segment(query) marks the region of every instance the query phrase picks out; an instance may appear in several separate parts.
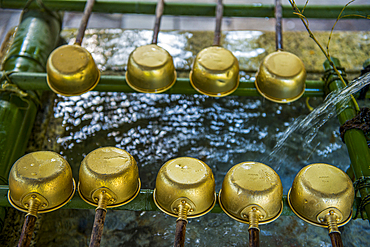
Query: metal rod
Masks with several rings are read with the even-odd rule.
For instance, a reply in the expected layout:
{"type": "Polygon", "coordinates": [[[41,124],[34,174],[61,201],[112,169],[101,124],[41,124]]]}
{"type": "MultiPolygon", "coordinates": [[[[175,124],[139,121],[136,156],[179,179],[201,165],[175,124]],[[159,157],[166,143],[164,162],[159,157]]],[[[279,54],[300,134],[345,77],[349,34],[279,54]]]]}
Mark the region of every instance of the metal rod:
{"type": "Polygon", "coordinates": [[[104,225],[106,214],[106,210],[100,208],[96,210],[93,228],[90,240],[90,244],[89,247],[99,247],[100,245],[101,240],[103,232],[104,225]]]}
{"type": "MultiPolygon", "coordinates": [[[[50,90],[46,81],[46,73],[31,73],[23,72],[21,73],[15,73],[9,76],[13,82],[19,86],[22,89],[26,90],[30,89],[37,90],[50,90]]],[[[136,92],[130,87],[129,87],[124,76],[102,75],[98,84],[94,89],[94,91],[112,92],[127,92],[125,93],[136,92]]],[[[188,78],[177,78],[175,85],[163,94],[182,94],[186,95],[199,94],[191,85],[188,78]]],[[[320,80],[307,80],[305,90],[304,97],[324,97],[324,82],[320,80]]],[[[254,80],[244,80],[242,79],[237,90],[231,95],[244,96],[260,96],[255,86],[254,80]]],[[[370,96],[370,91],[367,95],[368,99],[370,96]]]]}
{"type": "Polygon", "coordinates": [[[79,28],[76,38],[75,44],[77,45],[81,45],[85,32],[90,16],[92,12],[93,7],[95,3],[95,0],[88,0],[85,6],[84,12],[79,28]]]}
{"type": "Polygon", "coordinates": [[[216,10],[216,25],[215,29],[213,45],[216,46],[220,46],[221,36],[221,27],[222,23],[223,9],[223,5],[222,0],[218,0],[216,10]]]}
{"type": "MultiPolygon", "coordinates": [[[[115,0],[98,0],[92,11],[103,13],[122,13],[143,14],[154,15],[157,2],[144,1],[129,1],[123,0],[119,1],[115,0]]],[[[164,15],[181,16],[215,16],[215,3],[199,3],[177,2],[167,2],[164,15]]],[[[274,5],[270,4],[261,4],[257,5],[249,4],[231,4],[225,3],[223,16],[228,17],[265,17],[274,18],[274,5]]],[[[343,5],[310,5],[306,8],[304,13],[307,18],[330,19],[336,19],[343,8],[343,5]]],[[[82,12],[84,9],[84,2],[80,0],[43,0],[43,4],[51,10],[60,11],[75,11],[82,12]]],[[[354,14],[345,19],[359,19],[358,15],[367,16],[370,11],[370,5],[351,5],[347,6],[342,15],[354,14]]],[[[24,9],[23,8],[27,0],[0,0],[0,8],[24,9]]],[[[290,5],[283,5],[283,18],[299,18],[294,14],[290,5]]],[[[29,9],[35,9],[39,6],[34,3],[29,6],[29,9]]],[[[303,5],[298,5],[299,9],[303,9],[303,5]]]]}
{"type": "Polygon", "coordinates": [[[18,243],[17,247],[26,247],[30,246],[31,241],[32,237],[35,227],[35,223],[37,219],[37,217],[33,215],[26,215],[22,230],[19,242],[18,243]]]}
{"type": "Polygon", "coordinates": [[[158,0],[156,8],[156,16],[155,23],[154,27],[153,32],[152,44],[157,44],[159,30],[160,28],[161,18],[163,14],[164,8],[164,0],[158,0]]]}
{"type": "Polygon", "coordinates": [[[184,246],[186,230],[187,221],[185,220],[177,220],[176,225],[175,236],[174,247],[182,247],[184,246]]]}
{"type": "Polygon", "coordinates": [[[333,232],[329,234],[331,240],[332,246],[333,247],[343,247],[342,239],[341,238],[341,234],[337,232],[333,232]]]}
{"type": "Polygon", "coordinates": [[[249,231],[249,246],[252,247],[259,247],[259,229],[257,228],[251,228],[247,231],[249,231]]]}
{"type": "Polygon", "coordinates": [[[275,17],[276,27],[275,33],[276,41],[276,50],[281,50],[283,49],[283,45],[282,28],[282,11],[281,0],[275,0],[275,17]]]}

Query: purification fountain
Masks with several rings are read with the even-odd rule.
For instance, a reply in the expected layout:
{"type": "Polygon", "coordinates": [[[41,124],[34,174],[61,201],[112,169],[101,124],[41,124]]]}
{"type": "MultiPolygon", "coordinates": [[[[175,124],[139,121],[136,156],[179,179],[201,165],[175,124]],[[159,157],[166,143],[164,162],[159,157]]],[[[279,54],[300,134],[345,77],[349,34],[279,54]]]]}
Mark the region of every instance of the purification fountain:
{"type": "MultiPolygon", "coordinates": [[[[231,95],[221,98],[214,98],[199,94],[190,84],[188,73],[196,53],[211,44],[213,34],[209,32],[196,32],[164,31],[159,34],[157,45],[164,48],[172,55],[178,78],[174,86],[162,94],[149,94],[137,93],[125,83],[124,71],[130,53],[136,48],[151,41],[152,31],[107,29],[86,31],[83,45],[92,55],[102,74],[99,84],[91,91],[80,96],[66,97],[51,93],[46,82],[45,64],[49,53],[56,47],[60,28],[59,16],[33,10],[25,14],[2,67],[4,71],[17,71],[4,74],[1,96],[2,107],[3,131],[15,138],[4,137],[1,148],[1,180],[4,185],[0,186],[0,214],[5,220],[1,222],[2,230],[0,246],[11,246],[16,243],[24,215],[13,210],[5,197],[8,191],[7,180],[10,168],[16,160],[24,154],[27,144],[23,138],[30,136],[32,141],[28,146],[27,153],[41,149],[54,151],[62,155],[71,166],[74,179],[78,182],[80,162],[93,150],[110,146],[126,150],[137,162],[141,183],[140,193],[130,202],[109,211],[106,216],[101,246],[171,246],[175,235],[176,221],[158,209],[153,200],[153,193],[159,168],[168,161],[178,157],[192,157],[208,165],[214,175],[216,192],[220,191],[224,178],[232,166],[247,161],[261,162],[275,169],[281,179],[283,195],[287,195],[296,174],[306,165],[314,163],[328,163],[348,172],[352,179],[366,175],[366,171],[359,169],[367,159],[368,152],[365,137],[358,141],[361,131],[354,129],[348,130],[344,137],[346,145],[340,140],[338,119],[330,118],[317,132],[309,148],[304,146],[305,136],[291,134],[292,140],[284,143],[284,158],[275,152],[273,157],[268,157],[277,142],[284,138],[284,132],[299,116],[309,114],[305,100],[310,97],[309,104],[316,107],[322,103],[325,90],[333,91],[343,86],[327,64],[321,67],[325,59],[305,33],[286,34],[287,49],[301,58],[308,72],[305,91],[302,98],[292,103],[281,105],[262,98],[254,86],[255,73],[264,56],[274,51],[274,33],[253,31],[231,31],[223,33],[222,44],[235,55],[239,62],[241,76],[238,89],[231,95]],[[332,83],[325,88],[325,82],[319,79],[328,71],[325,78],[332,83]],[[43,46],[39,53],[32,52],[35,46],[43,46]],[[29,127],[36,121],[34,131],[29,127]],[[37,111],[41,104],[43,111],[37,111]]],[[[33,246],[86,246],[89,242],[96,207],[85,202],[76,192],[74,198],[61,209],[39,216],[32,242],[33,246]]],[[[198,218],[188,219],[185,240],[186,246],[245,246],[248,241],[248,225],[229,218],[222,210],[217,202],[210,213],[198,218]]],[[[260,228],[259,239],[262,246],[330,246],[327,230],[313,226],[299,219],[288,206],[287,199],[283,196],[283,206],[280,218],[260,228]]],[[[334,33],[333,40],[340,42],[357,40],[364,49],[360,51],[352,48],[347,51],[341,46],[333,46],[331,52],[336,55],[347,70],[349,80],[359,75],[363,62],[370,56],[368,32],[358,33],[334,33]]],[[[370,242],[364,233],[369,233],[367,220],[355,219],[340,229],[344,246],[367,246],[370,242]]],[[[118,1],[111,5],[97,1],[94,11],[137,12],[154,15],[156,3],[145,3],[138,5],[123,1],[118,1]]],[[[261,6],[224,4],[224,16],[274,16],[273,6],[261,6]]],[[[215,4],[198,4],[165,3],[164,15],[196,13],[214,16],[215,4]]],[[[357,114],[350,99],[343,112],[338,115],[341,123],[357,114]]],[[[306,9],[308,18],[318,17],[323,13],[334,19],[338,12],[331,14],[316,6],[306,9]]],[[[367,218],[366,211],[358,212],[360,197],[357,193],[353,207],[352,218],[367,218]]],[[[0,6],[6,8],[22,8],[26,2],[2,0],[0,6]]],[[[62,30],[61,35],[68,44],[73,44],[76,30],[62,30]]],[[[63,9],[82,11],[84,7],[78,2],[70,1],[63,4],[63,9]]],[[[56,10],[62,7],[55,1],[43,1],[47,9],[56,10]]],[[[289,6],[283,6],[283,17],[292,17],[289,6]]],[[[347,11],[369,11],[369,6],[361,6],[347,11]]],[[[365,106],[369,104],[365,99],[357,103],[365,106]]],[[[360,191],[363,198],[367,190],[364,186],[360,191]]],[[[340,10],[342,6],[332,6],[333,11],[340,10]]],[[[30,9],[40,8],[35,3],[30,9]]],[[[339,60],[335,60],[336,65],[340,68],[339,60]]]]}

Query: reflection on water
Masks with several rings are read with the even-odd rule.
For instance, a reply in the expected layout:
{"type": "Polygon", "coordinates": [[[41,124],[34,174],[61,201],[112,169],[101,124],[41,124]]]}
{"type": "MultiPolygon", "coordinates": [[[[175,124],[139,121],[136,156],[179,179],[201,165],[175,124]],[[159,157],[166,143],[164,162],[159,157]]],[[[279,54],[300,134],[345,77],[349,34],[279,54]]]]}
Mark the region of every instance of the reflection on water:
{"type": "MultiPolygon", "coordinates": [[[[258,98],[250,98],[231,96],[223,98],[212,98],[201,95],[168,95],[109,93],[90,92],[81,96],[71,97],[59,97],[55,103],[54,117],[61,120],[66,131],[55,140],[61,145],[61,153],[70,163],[73,168],[74,178],[78,177],[78,167],[84,156],[94,149],[104,146],[115,146],[126,150],[132,154],[138,163],[143,188],[154,188],[156,174],[161,166],[169,159],[181,156],[196,157],[206,162],[212,169],[215,175],[217,192],[221,187],[223,178],[230,167],[244,161],[261,161],[271,152],[275,144],[282,136],[286,128],[293,123],[296,117],[308,112],[305,107],[303,98],[294,104],[280,105],[258,98]]],[[[109,210],[101,246],[172,246],[175,228],[175,219],[160,212],[134,212],[109,210]]],[[[89,239],[94,216],[94,210],[60,210],[43,216],[37,246],[85,246],[89,239]]],[[[300,148],[288,150],[289,156],[278,172],[282,179],[285,195],[291,185],[295,175],[305,164],[317,162],[325,162],[336,165],[345,170],[350,163],[345,147],[338,137],[338,124],[335,118],[324,126],[316,138],[321,142],[308,160],[301,156],[300,148]]],[[[190,220],[187,229],[186,242],[187,246],[245,246],[248,239],[248,226],[232,220],[224,214],[208,214],[204,217],[190,220]]],[[[325,229],[310,226],[297,218],[285,216],[270,224],[261,226],[261,246],[330,246],[330,240],[325,229]]],[[[367,240],[357,236],[369,225],[364,221],[356,220],[343,228],[343,238],[346,246],[362,246],[367,240]]],[[[271,166],[275,165],[267,162],[271,166]]]]}

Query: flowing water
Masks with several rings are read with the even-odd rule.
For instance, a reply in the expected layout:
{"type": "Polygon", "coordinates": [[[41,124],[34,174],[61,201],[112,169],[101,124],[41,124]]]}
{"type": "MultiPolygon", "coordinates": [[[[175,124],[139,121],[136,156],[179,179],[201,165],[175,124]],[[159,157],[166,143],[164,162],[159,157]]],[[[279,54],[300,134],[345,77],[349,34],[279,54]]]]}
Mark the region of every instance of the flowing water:
{"type": "Polygon", "coordinates": [[[301,150],[302,156],[306,156],[307,161],[310,155],[314,152],[316,148],[320,143],[313,140],[319,132],[321,127],[331,119],[341,113],[348,101],[352,100],[350,96],[354,94],[370,83],[370,73],[368,73],[354,80],[342,90],[338,91],[334,91],[328,94],[324,102],[320,105],[313,109],[311,113],[306,116],[300,116],[290,125],[279,139],[271,152],[267,158],[262,161],[273,160],[278,160],[273,167],[275,170],[279,170],[287,157],[288,159],[287,149],[301,150]]]}

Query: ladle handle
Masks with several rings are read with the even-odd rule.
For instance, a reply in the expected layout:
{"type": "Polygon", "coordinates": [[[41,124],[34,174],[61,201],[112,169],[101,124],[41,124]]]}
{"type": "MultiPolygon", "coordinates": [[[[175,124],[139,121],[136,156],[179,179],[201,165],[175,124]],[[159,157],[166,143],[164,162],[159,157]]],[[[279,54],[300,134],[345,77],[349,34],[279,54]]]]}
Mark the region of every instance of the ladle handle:
{"type": "Polygon", "coordinates": [[[259,229],[257,228],[249,228],[249,247],[259,247],[259,229]]]}
{"type": "Polygon", "coordinates": [[[178,221],[177,219],[176,225],[175,238],[174,247],[182,247],[184,246],[186,230],[187,221],[179,219],[178,221]]]}
{"type": "Polygon", "coordinates": [[[154,27],[153,32],[152,44],[157,44],[159,30],[160,28],[161,18],[163,14],[164,8],[164,0],[158,0],[156,8],[156,16],[155,23],[154,27]]]}
{"type": "Polygon", "coordinates": [[[333,232],[329,234],[331,241],[333,247],[343,247],[342,239],[341,238],[341,234],[338,232],[333,232]]]}
{"type": "Polygon", "coordinates": [[[96,210],[93,228],[91,236],[90,243],[89,247],[99,247],[100,245],[101,240],[103,231],[106,214],[106,210],[99,208],[96,210]]]}
{"type": "Polygon", "coordinates": [[[223,5],[222,0],[218,0],[216,10],[216,25],[215,29],[213,45],[216,46],[220,46],[221,34],[221,28],[223,13],[223,5]]]}
{"type": "Polygon", "coordinates": [[[283,49],[283,45],[282,28],[282,9],[281,0],[275,0],[275,14],[276,28],[275,32],[276,40],[276,50],[281,50],[283,49]]]}
{"type": "Polygon", "coordinates": [[[75,44],[77,45],[81,45],[85,32],[87,25],[89,19],[92,11],[92,9],[95,3],[95,0],[88,0],[85,6],[84,12],[79,28],[76,38],[75,44]]]}
{"type": "Polygon", "coordinates": [[[25,220],[23,225],[21,234],[17,247],[26,247],[30,246],[31,239],[35,228],[35,223],[37,219],[37,217],[33,215],[26,215],[25,220]]]}

